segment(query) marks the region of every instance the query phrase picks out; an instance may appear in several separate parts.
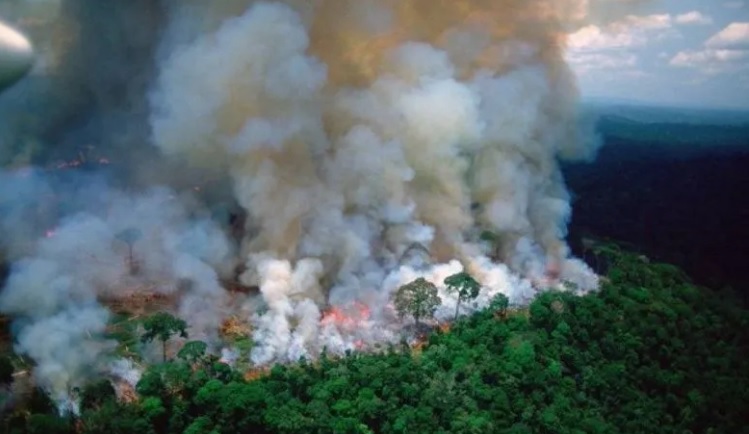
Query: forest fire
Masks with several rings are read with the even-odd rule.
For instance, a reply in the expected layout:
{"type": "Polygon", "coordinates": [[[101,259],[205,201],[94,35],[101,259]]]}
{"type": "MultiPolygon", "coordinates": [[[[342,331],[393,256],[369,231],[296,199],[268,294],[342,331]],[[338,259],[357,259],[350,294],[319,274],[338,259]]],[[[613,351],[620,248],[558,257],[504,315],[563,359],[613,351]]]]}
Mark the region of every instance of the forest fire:
{"type": "Polygon", "coordinates": [[[247,381],[254,381],[266,376],[270,373],[270,368],[260,368],[258,369],[253,369],[246,371],[243,377],[247,381]]]}
{"type": "MultiPolygon", "coordinates": [[[[347,307],[331,306],[323,315],[320,322],[321,326],[330,325],[334,325],[337,327],[350,330],[355,328],[362,323],[368,321],[371,315],[371,311],[368,306],[360,302],[355,302],[347,307]]],[[[360,345],[363,346],[363,341],[360,345]]]]}
{"type": "Polygon", "coordinates": [[[323,0],[314,2],[236,2],[236,7],[216,6],[215,2],[165,2],[158,15],[138,1],[96,10],[83,1],[60,24],[70,43],[48,48],[56,57],[38,92],[25,92],[38,105],[39,131],[22,128],[28,109],[10,112],[3,141],[25,143],[29,135],[45,146],[7,160],[45,162],[24,177],[10,176],[2,201],[8,253],[15,260],[0,300],[0,312],[16,317],[17,351],[34,359],[36,380],[57,399],[66,398],[68,385],[83,385],[110,355],[103,335],[114,313],[135,317],[163,310],[186,322],[190,340],[203,340],[211,351],[223,348],[257,368],[250,376],[263,375],[262,367],[318,357],[323,349],[340,357],[353,349],[372,350],[413,336],[423,324],[441,324],[485,306],[500,292],[516,303],[536,294],[529,282],[553,262],[552,277],[580,282],[580,288],[595,289],[598,278],[569,254],[561,235],[571,212],[557,157],[587,157],[587,141],[580,141],[573,83],[559,47],[560,24],[574,25],[573,16],[544,2],[379,2],[323,0]],[[468,269],[481,285],[470,304],[461,301],[444,279],[468,269]],[[418,279],[429,280],[428,309],[416,302],[392,304],[400,289],[418,279]],[[487,244],[473,228],[498,233],[491,257],[487,244]],[[131,53],[133,58],[109,57],[112,53],[131,53]],[[123,37],[100,37],[112,30],[123,37]]]}
{"type": "Polygon", "coordinates": [[[115,312],[125,312],[136,317],[173,306],[176,300],[174,296],[159,293],[153,285],[148,287],[122,288],[117,296],[101,297],[101,302],[107,305],[115,312]]]}
{"type": "MultiPolygon", "coordinates": [[[[596,291],[601,280],[567,245],[575,195],[567,189],[567,162],[592,160],[605,133],[588,118],[589,103],[580,104],[575,69],[588,65],[609,76],[603,50],[578,43],[590,36],[637,39],[624,53],[631,58],[656,27],[638,10],[667,18],[667,55],[678,52],[669,35],[688,35],[687,12],[640,5],[648,0],[127,0],[0,0],[0,15],[28,28],[39,56],[31,74],[13,89],[0,86],[0,216],[3,287],[0,293],[0,332],[9,360],[2,360],[0,384],[1,432],[513,432],[642,432],[657,426],[664,432],[742,432],[713,423],[741,413],[747,384],[732,371],[749,372],[742,351],[728,348],[733,341],[743,345],[746,321],[733,308],[723,317],[716,305],[663,267],[611,257],[613,283],[600,297],[571,294],[596,291]],[[29,389],[28,400],[6,400],[7,387],[29,389]],[[692,317],[706,327],[690,327],[692,317]]],[[[683,50],[717,48],[691,37],[683,50]]],[[[693,27],[701,34],[728,19],[724,10],[709,27],[693,27]]]]}
{"type": "Polygon", "coordinates": [[[134,386],[125,380],[118,380],[113,382],[115,391],[117,398],[120,402],[128,403],[132,403],[138,400],[138,395],[136,391],[134,386]]]}
{"type": "Polygon", "coordinates": [[[249,325],[248,325],[239,318],[235,316],[231,316],[223,321],[219,331],[222,336],[228,338],[235,338],[247,336],[251,335],[251,329],[249,325]]]}

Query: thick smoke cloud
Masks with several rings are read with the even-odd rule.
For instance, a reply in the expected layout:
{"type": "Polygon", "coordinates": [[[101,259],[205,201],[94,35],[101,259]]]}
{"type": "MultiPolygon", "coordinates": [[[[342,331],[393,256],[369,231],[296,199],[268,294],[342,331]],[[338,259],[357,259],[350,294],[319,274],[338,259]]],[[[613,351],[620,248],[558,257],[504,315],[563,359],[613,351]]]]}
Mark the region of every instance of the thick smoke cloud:
{"type": "MultiPolygon", "coordinates": [[[[290,318],[298,318],[295,302],[318,298],[320,276],[336,283],[328,296],[345,299],[372,298],[371,291],[389,293],[379,282],[400,269],[397,261],[415,242],[428,248],[437,262],[457,258],[468,264],[483,260],[480,247],[468,232],[477,225],[502,234],[502,259],[516,271],[535,280],[560,275],[590,289],[596,280],[578,261],[569,258],[564,238],[571,207],[557,164],[557,157],[585,157],[589,151],[577,132],[574,78],[562,60],[562,30],[579,17],[556,2],[326,2],[312,7],[289,2],[251,3],[245,12],[225,18],[215,30],[177,39],[188,40],[160,60],[159,76],[152,97],[154,142],[169,156],[230,172],[237,200],[250,216],[242,253],[248,257],[245,283],[259,286],[269,309],[256,336],[261,344],[257,362],[286,357],[295,333],[289,327],[290,318]],[[305,267],[306,261],[322,262],[325,267],[305,267]],[[271,266],[268,257],[281,262],[271,266]],[[289,262],[300,261],[296,270],[289,262]]],[[[194,16],[210,16],[215,10],[208,6],[194,16]]],[[[179,21],[178,29],[196,28],[179,21]]]]}
{"type": "Polygon", "coordinates": [[[15,317],[16,349],[36,361],[35,378],[62,402],[98,368],[117,377],[138,379],[129,361],[112,358],[112,342],[103,339],[114,303],[142,294],[158,295],[169,309],[189,321],[191,337],[208,340],[214,351],[229,354],[218,333],[222,320],[234,315],[251,325],[255,346],[249,357],[256,365],[316,356],[325,347],[336,353],[400,340],[411,329],[395,314],[390,299],[399,286],[422,276],[438,285],[443,303],[435,317],[442,322],[452,317],[456,301],[443,285],[444,277],[466,269],[484,285],[478,300],[462,307],[463,315],[486,305],[494,294],[505,293],[513,303],[526,303],[539,290],[575,283],[581,292],[597,288],[597,278],[581,261],[570,257],[564,238],[571,208],[558,160],[592,158],[597,144],[578,116],[575,79],[563,59],[565,34],[609,9],[581,0],[294,0],[274,1],[130,0],[99,2],[80,0],[14,0],[0,6],[0,12],[30,33],[41,54],[33,74],[0,97],[1,224],[3,256],[13,265],[0,298],[0,310],[15,317]],[[482,241],[481,231],[491,231],[500,238],[497,247],[482,241]],[[232,280],[245,287],[240,293],[227,289],[232,280]]]}
{"type": "Polygon", "coordinates": [[[154,189],[134,196],[98,185],[96,191],[76,193],[94,206],[83,206],[81,210],[64,218],[32,247],[33,256],[16,261],[0,298],[0,310],[18,318],[17,350],[30,356],[37,364],[35,371],[38,381],[53,392],[55,398],[63,402],[71,388],[83,384],[93,368],[107,362],[103,357],[115,343],[102,338],[111,315],[102,303],[134,296],[143,291],[165,297],[180,316],[192,319],[191,332],[196,337],[215,343],[224,309],[228,309],[228,299],[219,282],[222,265],[230,260],[231,247],[218,225],[186,208],[187,198],[182,200],[166,189],[154,189]],[[128,250],[132,246],[132,260],[128,250]]]}

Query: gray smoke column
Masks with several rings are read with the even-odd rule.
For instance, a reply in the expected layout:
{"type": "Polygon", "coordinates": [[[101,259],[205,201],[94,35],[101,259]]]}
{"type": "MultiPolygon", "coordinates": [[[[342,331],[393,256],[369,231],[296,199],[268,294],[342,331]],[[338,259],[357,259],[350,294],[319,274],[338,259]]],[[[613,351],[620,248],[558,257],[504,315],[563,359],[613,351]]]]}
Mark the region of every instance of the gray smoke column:
{"type": "MultiPolygon", "coordinates": [[[[158,188],[132,195],[99,185],[92,191],[77,193],[78,199],[90,205],[64,218],[28,249],[34,253],[13,263],[10,276],[0,297],[0,310],[17,318],[17,351],[35,360],[34,377],[63,406],[67,407],[70,389],[83,386],[96,369],[106,369],[116,342],[103,338],[111,314],[101,301],[127,299],[140,293],[158,295],[174,300],[170,305],[178,315],[191,319],[191,333],[195,338],[215,342],[226,302],[226,294],[219,283],[222,264],[230,261],[231,248],[222,231],[214,222],[200,217],[171,191],[158,188]],[[126,241],[131,242],[137,273],[133,269],[126,241]],[[137,235],[127,241],[123,235],[137,227],[137,235]]],[[[42,186],[39,191],[51,189],[40,180],[42,186]]]]}
{"type": "Polygon", "coordinates": [[[206,339],[213,351],[236,356],[239,352],[224,345],[218,333],[222,320],[234,316],[250,325],[255,345],[249,357],[256,365],[316,356],[325,347],[337,353],[400,340],[411,329],[395,313],[389,299],[400,285],[424,276],[440,289],[439,322],[452,318],[457,300],[444,288],[444,277],[467,269],[484,287],[475,303],[462,305],[462,315],[483,307],[497,293],[507,294],[513,303],[527,303],[540,289],[577,287],[581,292],[596,289],[599,278],[570,254],[564,239],[571,208],[559,165],[560,159],[588,159],[595,154],[596,140],[578,119],[575,80],[564,60],[565,35],[591,19],[590,8],[606,3],[573,0],[290,0],[276,2],[179,0],[11,0],[0,4],[0,13],[31,35],[40,58],[31,74],[0,97],[0,222],[3,256],[13,264],[0,297],[0,311],[15,318],[16,350],[35,360],[35,378],[66,408],[71,387],[83,385],[99,369],[136,382],[138,372],[129,361],[113,357],[113,343],[104,339],[112,300],[152,293],[170,300],[167,309],[189,321],[191,338],[206,339]],[[246,213],[244,227],[230,227],[227,208],[246,213]],[[221,283],[238,277],[246,293],[228,292],[221,283]],[[479,236],[483,230],[495,233],[500,242],[490,246],[479,236]]]}
{"type": "Polygon", "coordinates": [[[0,310],[15,317],[16,351],[35,360],[34,378],[65,409],[76,409],[69,392],[86,384],[94,372],[108,369],[115,342],[103,338],[110,318],[109,303],[133,296],[157,294],[168,298],[175,313],[192,319],[191,333],[197,338],[215,342],[226,296],[218,279],[232,265],[230,245],[218,223],[211,221],[209,213],[187,194],[179,194],[166,187],[150,186],[141,179],[174,180],[189,172],[166,171],[149,141],[147,92],[153,73],[155,50],[159,42],[160,4],[149,0],[94,2],[79,0],[4,1],[0,12],[31,37],[38,49],[38,62],[30,75],[0,97],[0,158],[8,170],[0,171],[0,198],[3,259],[14,261],[0,299],[0,310]],[[134,228],[142,235],[132,244],[139,273],[130,271],[127,246],[119,235],[134,228]],[[71,170],[70,165],[80,165],[82,171],[71,170]]]}
{"type": "Polygon", "coordinates": [[[596,287],[596,277],[580,262],[571,258],[564,240],[570,212],[569,198],[558,165],[558,158],[587,158],[593,153],[593,141],[579,135],[574,78],[563,60],[564,34],[586,16],[585,4],[577,1],[536,0],[470,1],[353,1],[263,2],[181,3],[162,46],[158,80],[152,95],[153,141],[168,157],[229,172],[237,200],[250,216],[242,251],[247,257],[246,283],[258,285],[269,309],[258,321],[256,362],[283,358],[295,340],[318,333],[290,329],[291,317],[310,325],[300,315],[320,316],[315,309],[298,309],[305,300],[319,300],[319,281],[334,282],[328,301],[363,300],[381,312],[390,289],[382,285],[402,273],[398,259],[415,243],[426,247],[436,263],[457,259],[480,275],[489,264],[474,233],[477,226],[500,234],[502,259],[511,269],[534,281],[572,280],[585,290],[596,287]]]}

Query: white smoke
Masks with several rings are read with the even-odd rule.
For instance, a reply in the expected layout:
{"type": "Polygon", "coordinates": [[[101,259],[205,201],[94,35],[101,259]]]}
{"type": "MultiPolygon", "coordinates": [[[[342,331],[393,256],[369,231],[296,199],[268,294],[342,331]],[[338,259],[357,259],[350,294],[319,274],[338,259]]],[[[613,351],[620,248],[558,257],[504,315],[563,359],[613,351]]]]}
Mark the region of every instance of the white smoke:
{"type": "MultiPolygon", "coordinates": [[[[582,150],[576,132],[573,81],[551,41],[555,25],[542,30],[499,37],[457,21],[443,29],[455,38],[447,47],[433,41],[397,37],[379,60],[358,60],[365,52],[336,53],[317,46],[316,23],[329,18],[290,2],[245,2],[247,9],[207,31],[177,39],[186,40],[161,60],[157,85],[152,95],[154,141],[167,155],[209,167],[224,167],[231,175],[237,200],[250,216],[242,253],[248,256],[245,284],[258,286],[267,311],[253,315],[255,347],[251,359],[259,364],[311,355],[326,347],[339,353],[366,337],[364,322],[353,332],[339,333],[319,325],[326,300],[340,306],[362,301],[379,321],[387,317],[388,300],[397,287],[421,275],[439,285],[444,303],[437,316],[444,320],[456,302],[441,283],[448,274],[463,270],[460,262],[436,263],[420,273],[398,262],[414,243],[432,251],[433,260],[457,258],[472,266],[485,287],[474,308],[486,305],[493,294],[504,292],[516,303],[533,297],[532,286],[509,270],[552,286],[558,276],[573,280],[585,290],[597,287],[596,276],[569,257],[564,238],[570,212],[569,199],[560,174],[556,156],[582,150]],[[492,264],[468,234],[476,223],[501,234],[504,265],[492,264]],[[337,68],[350,61],[369,75],[363,84],[339,83],[337,68]],[[496,65],[474,66],[487,50],[497,54],[496,65]],[[465,43],[479,48],[469,57],[463,49],[465,43]]],[[[362,27],[397,32],[397,5],[365,3],[384,17],[373,25],[369,14],[358,14],[365,2],[334,3],[362,27]]],[[[546,10],[547,2],[537,1],[528,6],[508,6],[507,14],[546,10]]],[[[351,21],[334,27],[345,40],[351,21]]],[[[183,13],[178,29],[195,29],[183,13]]]]}
{"type": "Polygon", "coordinates": [[[119,359],[110,363],[109,370],[114,377],[126,382],[129,386],[135,387],[139,381],[142,375],[142,369],[137,366],[129,359],[119,359]]]}
{"type": "Polygon", "coordinates": [[[175,298],[174,307],[181,316],[192,319],[189,332],[196,338],[215,342],[226,303],[226,293],[218,282],[222,267],[230,258],[230,248],[221,230],[209,221],[190,215],[174,194],[166,189],[157,189],[134,196],[104,188],[94,208],[68,217],[37,242],[33,256],[15,263],[5,288],[0,296],[0,309],[21,319],[16,349],[21,354],[26,354],[36,362],[35,375],[40,384],[51,392],[56,399],[63,401],[73,387],[82,387],[95,367],[102,366],[115,346],[115,342],[102,339],[111,315],[100,302],[110,300],[124,300],[143,292],[175,298]],[[131,262],[127,244],[121,234],[134,228],[138,232],[132,238],[133,258],[131,262]]]}
{"type": "Polygon", "coordinates": [[[596,146],[580,125],[574,79],[563,59],[563,35],[589,18],[588,0],[516,0],[446,2],[387,0],[254,1],[138,0],[112,7],[71,0],[47,3],[32,16],[61,16],[53,37],[37,28],[47,38],[48,76],[41,71],[0,100],[0,112],[12,120],[0,128],[4,161],[18,165],[37,160],[46,164],[51,156],[92,141],[115,158],[113,172],[71,180],[39,171],[0,172],[4,256],[15,263],[0,298],[0,310],[17,318],[17,350],[35,360],[37,380],[62,402],[99,367],[133,383],[138,370],[111,355],[114,343],[104,339],[112,305],[145,293],[159,295],[168,309],[190,323],[190,339],[204,339],[231,364],[240,352],[223,346],[219,331],[224,319],[238,316],[252,326],[251,361],[258,365],[317,356],[324,348],[337,354],[399,341],[409,329],[392,308],[391,299],[399,287],[421,276],[437,285],[442,302],[435,320],[451,320],[458,300],[444,286],[444,278],[465,269],[483,285],[478,299],[462,304],[460,315],[484,308],[497,293],[507,294],[512,304],[528,303],[538,291],[576,284],[579,291],[595,290],[599,279],[584,263],[571,257],[565,239],[571,207],[558,162],[559,158],[591,158],[596,146]],[[37,121],[24,123],[16,107],[26,97],[37,121]],[[247,216],[242,227],[224,213],[233,204],[247,216]],[[484,229],[497,235],[498,245],[487,245],[479,236],[484,229]],[[241,283],[244,293],[229,291],[221,282],[241,283]],[[142,15],[143,33],[131,31],[142,15]]]}

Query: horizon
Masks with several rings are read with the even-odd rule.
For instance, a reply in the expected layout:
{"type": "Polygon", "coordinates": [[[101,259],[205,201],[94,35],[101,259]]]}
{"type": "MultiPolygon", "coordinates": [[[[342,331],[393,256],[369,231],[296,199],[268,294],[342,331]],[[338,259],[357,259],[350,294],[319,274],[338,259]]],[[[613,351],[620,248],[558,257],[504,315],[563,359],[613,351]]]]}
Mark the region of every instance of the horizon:
{"type": "Polygon", "coordinates": [[[731,112],[745,114],[749,115],[749,106],[718,105],[714,104],[699,105],[696,103],[684,103],[664,101],[658,101],[630,98],[602,96],[596,95],[587,95],[581,94],[579,103],[583,105],[602,105],[612,107],[643,108],[648,109],[678,110],[687,111],[731,112]]]}

